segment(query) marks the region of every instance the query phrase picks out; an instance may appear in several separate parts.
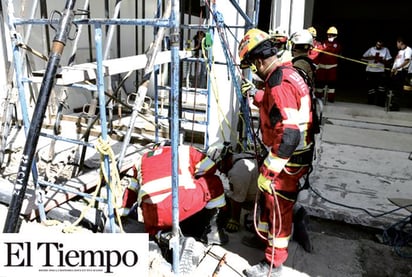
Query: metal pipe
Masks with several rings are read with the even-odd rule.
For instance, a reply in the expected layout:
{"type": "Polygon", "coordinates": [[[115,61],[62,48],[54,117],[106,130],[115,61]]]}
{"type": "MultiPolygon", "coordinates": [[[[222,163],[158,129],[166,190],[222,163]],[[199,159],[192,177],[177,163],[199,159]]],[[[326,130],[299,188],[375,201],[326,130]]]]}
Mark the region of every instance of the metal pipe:
{"type": "Polygon", "coordinates": [[[179,6],[180,1],[176,0],[171,0],[172,4],[172,11],[171,15],[172,23],[171,36],[170,36],[172,60],[171,67],[171,93],[172,97],[171,108],[171,128],[172,164],[172,233],[171,246],[173,249],[173,270],[177,275],[179,272],[179,255],[180,249],[179,240],[179,199],[178,186],[179,182],[178,173],[178,157],[179,135],[179,67],[180,63],[179,56],[179,52],[180,34],[179,29],[180,25],[179,6]]]}
{"type": "Polygon", "coordinates": [[[61,16],[58,28],[55,37],[53,41],[52,48],[47,65],[45,74],[41,85],[40,92],[33,114],[27,137],[31,139],[26,141],[19,167],[6,220],[3,232],[8,233],[15,233],[19,231],[18,221],[24,199],[31,168],[40,133],[44,115],[47,107],[48,102],[54,83],[57,71],[65,45],[71,26],[74,15],[73,10],[75,4],[75,0],[67,0],[64,11],[61,16]]]}
{"type": "MultiPolygon", "coordinates": [[[[93,52],[92,37],[92,33],[91,26],[89,23],[88,28],[88,36],[89,52],[89,60],[90,62],[94,60],[93,56],[93,52]]],[[[87,7],[88,20],[89,18],[90,20],[90,3],[87,7]]]]}
{"type": "Polygon", "coordinates": [[[74,189],[69,186],[61,185],[50,182],[43,180],[39,180],[39,184],[42,185],[55,188],[59,190],[61,190],[65,192],[74,194],[85,198],[92,199],[94,198],[97,201],[103,203],[107,203],[107,202],[106,198],[98,197],[96,197],[89,193],[87,193],[77,190],[74,189]]]}
{"type": "Polygon", "coordinates": [[[251,28],[252,25],[253,27],[253,22],[249,17],[243,10],[236,1],[232,0],[229,0],[233,6],[242,17],[245,21],[246,23],[247,29],[251,28]]]}
{"type": "MultiPolygon", "coordinates": [[[[236,69],[236,66],[231,58],[224,36],[222,32],[222,28],[224,28],[224,22],[222,14],[218,12],[214,8],[212,9],[213,19],[217,27],[218,32],[218,36],[222,45],[222,48],[227,62],[229,70],[232,80],[237,80],[235,69],[236,69]]],[[[250,126],[249,110],[245,99],[242,96],[239,82],[233,82],[237,96],[241,104],[241,109],[243,117],[244,115],[245,126],[250,126]]],[[[246,147],[248,136],[250,139],[254,138],[249,128],[245,128],[244,132],[247,134],[242,135],[243,143],[246,147]]]]}
{"type": "MultiPolygon", "coordinates": [[[[105,47],[103,57],[104,60],[108,59],[110,55],[109,54],[111,43],[113,38],[113,34],[116,26],[119,26],[117,25],[110,25],[106,36],[105,47]]],[[[115,9],[113,13],[112,19],[116,19],[119,17],[122,0],[117,0],[116,3],[115,9]]]]}
{"type": "MultiPolygon", "coordinates": [[[[24,40],[25,44],[28,44],[31,33],[32,27],[32,25],[28,25],[27,28],[26,33],[25,31],[25,36],[24,40]]],[[[38,1],[40,0],[34,0],[32,4],[32,8],[30,13],[29,18],[33,18],[37,9],[38,1]]]]}
{"type": "MultiPolygon", "coordinates": [[[[97,24],[112,25],[145,25],[161,27],[170,27],[170,21],[165,19],[148,18],[142,19],[130,19],[132,18],[116,19],[86,18],[88,19],[77,19],[73,20],[73,23],[78,24],[88,24],[93,25],[97,24]]],[[[22,25],[29,24],[36,25],[57,24],[59,20],[49,19],[29,19],[15,18],[15,25],[22,25]]]]}
{"type": "MultiPolygon", "coordinates": [[[[138,55],[139,51],[138,44],[138,37],[139,33],[138,26],[136,26],[134,27],[135,33],[135,55],[138,55]]],[[[138,5],[138,1],[135,1],[135,18],[138,18],[138,11],[139,13],[138,5]]],[[[135,82],[137,85],[138,81],[138,76],[139,75],[135,74],[135,82]]]]}
{"type": "Polygon", "coordinates": [[[74,144],[86,146],[92,148],[94,148],[94,144],[77,140],[69,138],[51,134],[40,132],[40,135],[43,137],[49,138],[55,140],[66,142],[74,144]]]}
{"type": "MultiPolygon", "coordinates": [[[[120,28],[120,25],[110,25],[106,38],[106,43],[104,51],[103,57],[104,61],[110,57],[110,48],[112,41],[114,33],[114,31],[116,27],[120,28]]],[[[107,107],[108,111],[109,120],[109,131],[112,132],[113,128],[113,103],[109,102],[107,107]]],[[[120,14],[120,10],[122,2],[122,0],[117,0],[116,3],[114,12],[112,18],[118,18],[120,14]]],[[[111,76],[107,76],[106,78],[107,92],[109,95],[113,95],[112,80],[111,76]]],[[[106,12],[108,13],[108,8],[107,6],[106,12]]]]}
{"type": "MultiPolygon", "coordinates": [[[[144,71],[143,79],[138,89],[138,97],[135,101],[132,112],[131,117],[123,142],[121,151],[118,160],[118,168],[121,168],[132,133],[137,117],[146,96],[147,89],[150,82],[150,78],[154,68],[154,64],[156,57],[161,45],[165,32],[165,28],[161,27],[158,31],[155,41],[154,41],[146,54],[147,56],[147,60],[146,65],[144,71]]],[[[171,13],[171,5],[169,0],[162,18],[169,18],[171,13]]]]}
{"type": "MultiPolygon", "coordinates": [[[[144,52],[146,47],[145,39],[146,35],[146,31],[145,24],[143,24],[142,27],[141,44],[141,52],[144,52]]],[[[146,1],[141,1],[142,3],[141,11],[142,15],[141,19],[142,18],[146,18],[146,13],[145,9],[146,5],[145,6],[146,1]]],[[[153,26],[158,26],[156,25],[155,25],[153,26]]]]}
{"type": "MultiPolygon", "coordinates": [[[[40,0],[40,8],[41,18],[46,20],[47,22],[48,20],[47,2],[47,0],[40,0]]],[[[47,53],[50,53],[51,50],[50,45],[50,33],[49,26],[47,23],[45,26],[45,45],[47,48],[47,53]]]]}
{"type": "MultiPolygon", "coordinates": [[[[154,112],[155,130],[155,142],[157,143],[159,140],[159,130],[158,125],[159,121],[158,108],[158,96],[159,98],[158,89],[158,77],[159,73],[158,68],[159,70],[160,66],[156,66],[156,68],[154,78],[154,102],[155,100],[154,107],[154,112]]],[[[157,12],[156,16],[160,18],[161,14],[162,8],[161,10],[162,4],[162,0],[157,0],[157,12]]]]}
{"type": "MultiPolygon", "coordinates": [[[[23,61],[19,47],[22,41],[22,37],[16,32],[14,24],[14,13],[13,0],[8,0],[8,21],[10,33],[12,37],[13,47],[13,63],[15,72],[16,84],[18,92],[19,98],[20,107],[22,112],[22,118],[23,122],[24,132],[27,138],[30,123],[29,117],[24,84],[23,75],[23,67],[22,69],[23,61]]],[[[37,169],[34,163],[32,163],[32,172],[33,178],[35,185],[37,184],[38,174],[37,169]]],[[[11,67],[9,73],[11,76],[11,67]]]]}
{"type": "MultiPolygon", "coordinates": [[[[73,65],[75,61],[76,55],[78,48],[78,44],[80,40],[83,27],[83,25],[80,25],[78,29],[77,35],[73,43],[73,46],[71,54],[68,62],[68,66],[69,66],[73,65]]],[[[84,6],[83,7],[83,11],[87,11],[87,10],[89,6],[89,0],[85,0],[84,6]]],[[[81,18],[87,18],[85,17],[89,14],[87,13],[85,13],[83,14],[82,14],[81,18]]]]}
{"type": "MultiPolygon", "coordinates": [[[[100,112],[101,130],[101,136],[103,141],[107,141],[107,129],[106,110],[105,103],[104,84],[104,80],[102,49],[102,34],[101,25],[96,25],[95,28],[96,58],[97,68],[96,81],[98,93],[99,107],[100,112]]],[[[109,184],[106,184],[107,192],[107,198],[108,216],[110,228],[111,232],[114,233],[116,229],[115,227],[114,208],[112,204],[112,200],[113,196],[109,184]]],[[[108,178],[110,181],[110,172],[109,159],[108,155],[104,155],[104,169],[107,173],[108,178]]]]}

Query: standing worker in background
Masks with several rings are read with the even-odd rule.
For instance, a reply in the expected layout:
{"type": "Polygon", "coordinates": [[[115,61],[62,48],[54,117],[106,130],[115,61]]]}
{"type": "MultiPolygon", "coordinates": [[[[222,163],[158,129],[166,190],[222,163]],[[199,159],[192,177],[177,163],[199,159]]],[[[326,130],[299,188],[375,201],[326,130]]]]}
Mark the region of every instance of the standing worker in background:
{"type": "Polygon", "coordinates": [[[318,62],[317,58],[319,54],[319,52],[315,50],[320,48],[322,44],[321,42],[317,40],[317,30],[312,26],[307,29],[310,33],[312,36],[312,48],[309,52],[309,56],[314,62],[316,65],[318,62]]]}
{"type": "Polygon", "coordinates": [[[367,100],[368,104],[375,104],[379,106],[385,106],[386,94],[386,77],[385,68],[388,64],[392,57],[388,48],[384,47],[382,40],[377,40],[375,46],[371,47],[363,54],[362,59],[368,62],[366,69],[366,78],[368,89],[367,100]]]}
{"type": "Polygon", "coordinates": [[[308,30],[302,30],[294,33],[291,37],[291,42],[292,62],[293,66],[297,68],[302,69],[308,77],[311,84],[314,85],[315,78],[316,66],[310,56],[311,51],[313,47],[313,38],[311,34],[308,30]]]}
{"type": "Polygon", "coordinates": [[[293,207],[297,197],[299,180],[308,172],[313,156],[313,146],[311,100],[309,88],[298,72],[290,67],[282,66],[276,55],[277,51],[271,38],[268,34],[258,29],[250,29],[239,44],[239,55],[242,68],[250,67],[265,83],[264,90],[257,91],[254,96],[254,103],[259,109],[262,140],[269,152],[260,169],[258,180],[258,187],[261,192],[260,207],[260,213],[258,223],[258,231],[266,239],[266,247],[263,261],[245,270],[244,274],[248,276],[279,276],[282,271],[282,266],[288,256],[288,243],[292,233],[293,207]]]}
{"type": "MultiPolygon", "coordinates": [[[[292,59],[293,67],[303,71],[308,79],[307,82],[311,87],[309,88],[313,91],[315,87],[315,80],[317,67],[310,57],[310,53],[313,47],[313,35],[307,30],[296,31],[291,37],[292,59]]],[[[303,247],[305,251],[310,252],[312,251],[312,244],[309,237],[306,226],[309,220],[309,216],[303,206],[297,201],[294,206],[294,220],[293,239],[299,243],[303,247]]]]}
{"type": "Polygon", "coordinates": [[[326,97],[325,101],[334,102],[335,100],[335,93],[337,80],[338,56],[341,52],[341,46],[337,39],[338,35],[338,31],[336,27],[332,26],[327,30],[327,39],[323,42],[321,47],[319,48],[321,51],[318,57],[318,66],[316,82],[316,89],[315,93],[317,97],[326,97]]]}
{"type": "Polygon", "coordinates": [[[272,38],[274,42],[274,46],[278,49],[277,56],[281,63],[287,63],[291,61],[292,57],[288,42],[289,42],[289,37],[285,29],[278,28],[273,31],[270,31],[269,34],[272,38]]]}
{"type": "Polygon", "coordinates": [[[388,107],[389,111],[400,111],[400,98],[403,91],[403,87],[405,84],[408,71],[410,64],[412,53],[412,49],[407,45],[405,40],[401,36],[397,40],[397,46],[398,52],[396,56],[392,67],[391,74],[391,87],[389,92],[388,107]]]}

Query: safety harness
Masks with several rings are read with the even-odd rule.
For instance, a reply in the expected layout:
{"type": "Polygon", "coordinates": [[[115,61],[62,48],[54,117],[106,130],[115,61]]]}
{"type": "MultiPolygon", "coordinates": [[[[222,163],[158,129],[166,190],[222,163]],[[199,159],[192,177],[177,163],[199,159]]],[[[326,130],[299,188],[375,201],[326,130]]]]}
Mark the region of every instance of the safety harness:
{"type": "MultiPolygon", "coordinates": [[[[315,135],[320,133],[323,113],[323,106],[322,101],[315,97],[314,90],[314,83],[315,75],[311,79],[309,76],[304,70],[298,67],[292,66],[300,75],[308,86],[310,95],[312,101],[311,105],[312,119],[312,126],[311,130],[312,142],[312,146],[308,149],[293,154],[290,159],[287,165],[289,166],[298,165],[305,165],[309,166],[308,172],[304,178],[305,179],[304,184],[300,186],[299,191],[306,189],[308,189],[310,185],[309,181],[309,177],[313,169],[312,162],[316,159],[315,150],[315,135]]],[[[299,60],[303,60],[307,62],[311,69],[314,74],[315,74],[317,67],[309,57],[305,56],[299,56],[292,59],[292,64],[299,60]]]]}

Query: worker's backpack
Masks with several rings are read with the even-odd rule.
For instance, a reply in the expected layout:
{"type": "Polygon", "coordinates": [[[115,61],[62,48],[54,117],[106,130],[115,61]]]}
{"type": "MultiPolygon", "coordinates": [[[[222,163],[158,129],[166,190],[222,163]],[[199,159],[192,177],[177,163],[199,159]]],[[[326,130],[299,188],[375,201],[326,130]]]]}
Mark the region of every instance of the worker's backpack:
{"type": "MultiPolygon", "coordinates": [[[[309,76],[304,70],[298,67],[294,67],[304,80],[307,85],[308,85],[312,102],[311,108],[312,112],[312,135],[314,136],[320,133],[322,121],[323,104],[321,100],[315,96],[314,92],[315,88],[314,79],[315,81],[315,74],[317,67],[309,57],[303,56],[297,56],[292,61],[293,65],[297,60],[302,59],[306,61],[310,66],[313,73],[312,80],[309,76]]],[[[299,185],[299,190],[309,189],[310,185],[309,180],[309,176],[312,171],[312,164],[311,164],[307,174],[304,178],[304,181],[303,185],[299,185]]],[[[316,159],[315,142],[315,138],[313,141],[313,160],[316,159]]]]}

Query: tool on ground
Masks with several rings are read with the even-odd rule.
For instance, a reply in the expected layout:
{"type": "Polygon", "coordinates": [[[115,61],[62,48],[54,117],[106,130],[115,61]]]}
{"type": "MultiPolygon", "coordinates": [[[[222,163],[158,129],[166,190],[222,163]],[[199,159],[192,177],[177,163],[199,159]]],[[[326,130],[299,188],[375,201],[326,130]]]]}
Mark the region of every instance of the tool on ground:
{"type": "MultiPolygon", "coordinates": [[[[226,258],[226,252],[222,257],[211,251],[211,248],[209,248],[207,252],[206,251],[205,256],[208,255],[209,255],[213,258],[219,261],[219,265],[221,263],[220,267],[219,268],[224,265],[225,265],[231,269],[234,272],[240,276],[245,276],[240,272],[238,271],[229,264],[227,263],[226,258]],[[223,260],[224,262],[221,261],[223,260]],[[223,259],[224,257],[224,261],[223,259]]],[[[218,275],[214,275],[212,276],[216,276],[218,275]]],[[[201,262],[200,260],[199,265],[201,262]]]]}
{"type": "Polygon", "coordinates": [[[213,277],[217,277],[220,270],[224,263],[225,265],[226,261],[226,257],[227,253],[225,253],[220,260],[215,269],[212,275],[213,277]]]}

